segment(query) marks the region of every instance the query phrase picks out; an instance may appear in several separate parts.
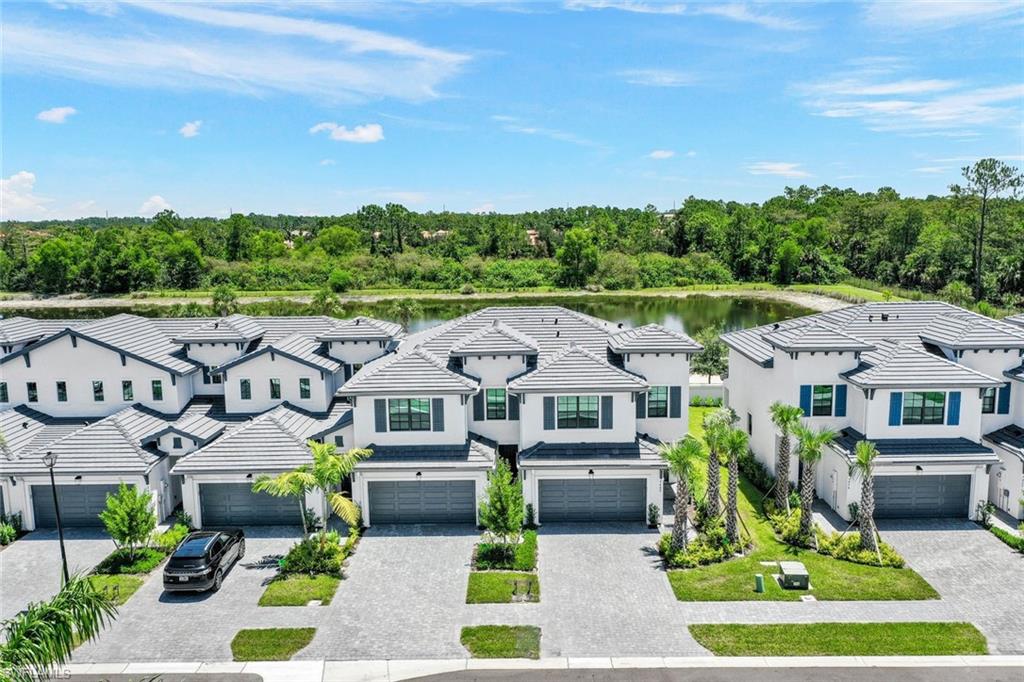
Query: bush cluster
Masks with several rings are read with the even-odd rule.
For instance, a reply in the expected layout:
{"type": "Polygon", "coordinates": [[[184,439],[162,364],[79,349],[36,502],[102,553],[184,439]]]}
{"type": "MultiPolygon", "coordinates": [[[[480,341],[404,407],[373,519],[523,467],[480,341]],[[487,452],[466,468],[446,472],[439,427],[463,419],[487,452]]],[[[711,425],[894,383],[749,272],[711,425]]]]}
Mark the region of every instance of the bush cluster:
{"type": "Polygon", "coordinates": [[[7,523],[0,523],[0,545],[7,545],[13,542],[17,537],[17,530],[11,525],[7,523]]]}
{"type": "Polygon", "coordinates": [[[692,396],[690,400],[690,407],[720,407],[724,404],[722,398],[711,396],[692,396]]]}
{"type": "Polygon", "coordinates": [[[189,534],[189,527],[180,523],[176,523],[173,527],[164,532],[155,534],[151,542],[154,547],[166,552],[171,552],[175,550],[180,542],[189,534]]]}
{"type": "Polygon", "coordinates": [[[531,571],[535,570],[537,562],[537,532],[533,530],[528,530],[523,533],[521,540],[518,545],[508,545],[500,543],[492,543],[482,542],[477,545],[474,557],[474,569],[479,570],[502,570],[531,571]]]}
{"type": "Polygon", "coordinates": [[[810,547],[810,537],[800,534],[801,509],[795,508],[788,514],[784,511],[775,511],[767,512],[769,523],[782,541],[789,545],[797,547],[810,547]]]}
{"type": "Polygon", "coordinates": [[[116,550],[103,560],[93,571],[97,574],[115,575],[124,574],[147,574],[159,565],[167,557],[167,552],[161,549],[147,547],[135,550],[133,559],[130,551],[126,548],[116,550]]]}
{"type": "Polygon", "coordinates": [[[1021,535],[1016,535],[997,526],[989,528],[993,534],[1010,547],[1024,553],[1024,523],[1021,523],[1020,530],[1021,535]]]}
{"type": "Polygon", "coordinates": [[[699,566],[723,562],[733,556],[734,552],[728,542],[719,542],[704,535],[690,541],[686,551],[673,551],[671,547],[671,533],[666,533],[661,536],[658,544],[659,552],[663,558],[668,568],[693,568],[699,566]]]}
{"type": "Polygon", "coordinates": [[[818,550],[820,554],[855,563],[896,568],[902,568],[905,564],[904,559],[889,545],[885,543],[880,543],[879,550],[881,557],[881,563],[879,563],[879,554],[861,547],[859,534],[855,533],[842,534],[838,532],[826,533],[819,530],[817,534],[818,550]]]}
{"type": "Polygon", "coordinates": [[[767,493],[775,485],[775,479],[772,473],[768,470],[766,466],[756,459],[752,452],[748,450],[745,454],[738,458],[738,464],[741,474],[746,478],[759,490],[763,493],[767,493]]]}
{"type": "Polygon", "coordinates": [[[313,574],[340,575],[343,563],[354,548],[359,536],[358,529],[352,529],[346,541],[342,543],[340,534],[336,531],[322,531],[311,535],[296,543],[280,561],[279,566],[281,574],[313,574]]]}

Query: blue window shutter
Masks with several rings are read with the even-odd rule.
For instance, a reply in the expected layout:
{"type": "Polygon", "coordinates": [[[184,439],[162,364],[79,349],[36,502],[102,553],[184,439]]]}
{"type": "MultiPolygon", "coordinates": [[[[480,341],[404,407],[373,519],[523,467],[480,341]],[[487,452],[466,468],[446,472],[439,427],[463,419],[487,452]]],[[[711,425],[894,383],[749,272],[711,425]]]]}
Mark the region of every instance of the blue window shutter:
{"type": "Polygon", "coordinates": [[[642,393],[636,393],[636,418],[641,419],[646,418],[646,394],[642,393]]]}
{"type": "Polygon", "coordinates": [[[1008,414],[1010,410],[1011,384],[1008,382],[998,389],[997,408],[998,414],[1008,414]]]}
{"type": "Polygon", "coordinates": [[[484,390],[482,387],[479,392],[473,396],[473,420],[478,421],[483,421],[485,418],[485,399],[484,390]]]}
{"type": "Polygon", "coordinates": [[[543,399],[543,426],[544,430],[555,430],[555,398],[552,396],[545,396],[543,399]]]}
{"type": "Polygon", "coordinates": [[[889,418],[889,426],[898,426],[901,424],[902,412],[902,400],[903,396],[902,392],[892,392],[890,395],[889,418]]]}
{"type": "Polygon", "coordinates": [[[601,396],[601,429],[605,430],[609,430],[613,428],[613,396],[601,396]]]}
{"type": "Polygon", "coordinates": [[[953,426],[959,425],[960,419],[961,392],[957,391],[949,393],[948,397],[947,424],[953,426]]]}
{"type": "Polygon", "coordinates": [[[801,385],[800,390],[800,407],[805,417],[811,417],[812,397],[812,385],[801,385]]]}
{"type": "Polygon", "coordinates": [[[681,418],[681,386],[670,386],[669,390],[670,396],[669,414],[670,418],[681,418]]]}
{"type": "Polygon", "coordinates": [[[508,402],[508,419],[512,421],[518,421],[520,418],[520,405],[519,396],[512,394],[507,394],[508,402]]]}
{"type": "Polygon", "coordinates": [[[386,399],[374,399],[375,417],[375,432],[387,432],[387,404],[386,399]]]}
{"type": "Polygon", "coordinates": [[[431,411],[432,415],[432,430],[436,432],[444,431],[444,398],[433,398],[432,401],[431,411]]]}
{"type": "Polygon", "coordinates": [[[844,384],[836,385],[835,400],[835,417],[845,417],[847,408],[847,391],[848,387],[844,384]]]}

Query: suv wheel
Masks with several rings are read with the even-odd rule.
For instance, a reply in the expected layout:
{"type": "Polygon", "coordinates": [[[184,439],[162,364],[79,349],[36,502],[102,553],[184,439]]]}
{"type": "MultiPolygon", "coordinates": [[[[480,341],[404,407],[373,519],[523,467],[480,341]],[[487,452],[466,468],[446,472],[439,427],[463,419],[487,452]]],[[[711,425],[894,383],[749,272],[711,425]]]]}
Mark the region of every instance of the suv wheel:
{"type": "Polygon", "coordinates": [[[245,554],[246,544],[244,539],[240,541],[238,553],[237,558],[242,559],[245,554]]]}
{"type": "Polygon", "coordinates": [[[222,585],[223,577],[223,571],[218,570],[215,576],[213,585],[211,589],[212,592],[216,592],[219,591],[222,585]]]}

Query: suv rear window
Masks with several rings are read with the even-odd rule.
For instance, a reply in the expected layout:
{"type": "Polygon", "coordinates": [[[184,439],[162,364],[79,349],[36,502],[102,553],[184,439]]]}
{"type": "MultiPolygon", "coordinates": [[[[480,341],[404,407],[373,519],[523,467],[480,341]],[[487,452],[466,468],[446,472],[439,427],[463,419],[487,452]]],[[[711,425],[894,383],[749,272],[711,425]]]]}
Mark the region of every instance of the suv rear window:
{"type": "Polygon", "coordinates": [[[174,554],[174,557],[187,558],[195,558],[202,557],[211,539],[210,535],[187,540],[182,544],[174,554]]]}

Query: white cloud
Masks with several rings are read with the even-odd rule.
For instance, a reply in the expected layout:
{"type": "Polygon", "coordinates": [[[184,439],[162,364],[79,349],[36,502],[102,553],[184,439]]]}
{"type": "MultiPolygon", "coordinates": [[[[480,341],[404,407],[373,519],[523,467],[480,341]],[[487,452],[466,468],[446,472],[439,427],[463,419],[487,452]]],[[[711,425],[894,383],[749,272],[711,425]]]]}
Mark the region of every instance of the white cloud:
{"type": "Polygon", "coordinates": [[[53,199],[34,194],[36,179],[34,172],[20,171],[7,178],[0,178],[0,220],[23,220],[68,219],[82,217],[96,214],[96,202],[92,200],[78,201],[64,207],[54,206],[53,199]]]}
{"type": "Polygon", "coordinates": [[[681,87],[693,85],[700,80],[693,74],[679,71],[664,69],[628,69],[617,72],[621,77],[631,84],[655,87],[681,87]]]}
{"type": "Polygon", "coordinates": [[[628,0],[566,0],[564,7],[569,10],[581,11],[586,10],[614,10],[633,13],[667,15],[710,15],[736,22],[752,24],[775,30],[804,30],[811,28],[805,22],[769,14],[761,14],[754,11],[747,3],[730,3],[724,4],[698,3],[691,7],[681,3],[657,2],[647,2],[628,0]]]}
{"type": "Polygon", "coordinates": [[[761,161],[752,163],[747,166],[747,170],[750,174],[757,175],[772,175],[790,178],[800,178],[811,177],[811,174],[801,168],[799,163],[771,161],[761,161]]]}
{"type": "Polygon", "coordinates": [[[36,119],[47,123],[62,124],[71,116],[78,112],[74,107],[66,106],[61,107],[57,107],[42,111],[37,114],[36,119]]]}
{"type": "Polygon", "coordinates": [[[797,30],[806,30],[811,27],[802,21],[765,14],[760,14],[752,11],[748,5],[743,3],[731,3],[727,4],[700,4],[695,9],[695,14],[711,15],[742,23],[750,23],[767,29],[792,31],[797,30]]]}
{"type": "Polygon", "coordinates": [[[940,174],[945,173],[951,170],[951,168],[942,166],[927,166],[923,167],[914,168],[913,171],[917,173],[926,174],[940,174]]]}
{"type": "Polygon", "coordinates": [[[874,0],[864,6],[865,18],[869,23],[887,29],[944,29],[966,24],[981,22],[1021,13],[1022,5],[1015,1],[1008,2],[975,0],[962,1],[950,0],[874,0]]]}
{"type": "Polygon", "coordinates": [[[194,121],[187,122],[177,131],[185,138],[190,138],[198,136],[200,128],[202,125],[202,120],[196,120],[194,121]]]}
{"type": "Polygon", "coordinates": [[[153,195],[144,201],[137,212],[140,215],[150,217],[162,211],[171,209],[171,206],[166,199],[159,195],[153,195]]]}
{"type": "Polygon", "coordinates": [[[557,129],[542,127],[530,124],[515,116],[501,115],[492,115],[491,120],[501,123],[504,131],[520,134],[540,136],[559,141],[587,147],[604,147],[598,143],[570,132],[557,129]]]}
{"type": "Polygon", "coordinates": [[[374,123],[358,125],[351,129],[333,122],[320,122],[309,129],[309,134],[315,134],[326,131],[332,140],[354,143],[375,143],[384,140],[383,128],[380,124],[374,123]]]}
{"type": "Polygon", "coordinates": [[[697,152],[694,150],[690,150],[686,152],[686,156],[692,158],[697,156],[697,152]]]}
{"type": "Polygon", "coordinates": [[[675,156],[675,151],[658,149],[650,152],[648,155],[649,158],[657,160],[662,160],[671,158],[675,156]]]}
{"type": "Polygon", "coordinates": [[[336,165],[336,161],[334,159],[326,158],[322,159],[319,163],[320,166],[331,166],[336,165]]]}
{"type": "Polygon", "coordinates": [[[576,11],[609,9],[634,13],[651,14],[680,15],[686,13],[686,5],[677,3],[647,2],[624,0],[567,0],[564,5],[566,9],[576,11]]]}

